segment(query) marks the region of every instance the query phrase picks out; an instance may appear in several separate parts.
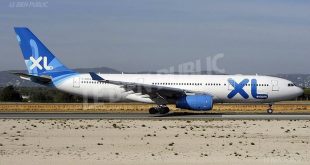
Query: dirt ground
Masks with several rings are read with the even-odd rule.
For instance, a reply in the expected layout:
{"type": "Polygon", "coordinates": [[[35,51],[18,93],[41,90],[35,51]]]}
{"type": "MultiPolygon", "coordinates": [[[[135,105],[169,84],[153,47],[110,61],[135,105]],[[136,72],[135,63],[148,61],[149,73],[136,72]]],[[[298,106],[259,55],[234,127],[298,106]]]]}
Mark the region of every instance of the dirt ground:
{"type": "Polygon", "coordinates": [[[204,164],[208,163],[217,164],[250,164],[254,165],[269,164],[303,164],[308,165],[310,160],[310,121],[304,120],[299,121],[249,120],[240,120],[234,121],[230,120],[188,121],[175,120],[171,121],[167,120],[162,121],[138,120],[18,120],[0,120],[0,165],[19,164],[27,165],[42,164],[70,164],[74,165],[85,164],[109,164],[113,165],[120,164],[132,165],[143,164],[204,164]]]}

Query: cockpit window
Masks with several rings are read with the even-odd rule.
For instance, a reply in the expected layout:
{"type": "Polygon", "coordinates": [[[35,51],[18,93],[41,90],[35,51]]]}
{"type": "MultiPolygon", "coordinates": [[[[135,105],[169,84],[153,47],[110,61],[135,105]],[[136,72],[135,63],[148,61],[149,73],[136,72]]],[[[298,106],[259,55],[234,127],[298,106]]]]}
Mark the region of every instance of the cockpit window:
{"type": "Polygon", "coordinates": [[[289,83],[288,86],[291,87],[295,86],[295,84],[291,83],[289,83]]]}

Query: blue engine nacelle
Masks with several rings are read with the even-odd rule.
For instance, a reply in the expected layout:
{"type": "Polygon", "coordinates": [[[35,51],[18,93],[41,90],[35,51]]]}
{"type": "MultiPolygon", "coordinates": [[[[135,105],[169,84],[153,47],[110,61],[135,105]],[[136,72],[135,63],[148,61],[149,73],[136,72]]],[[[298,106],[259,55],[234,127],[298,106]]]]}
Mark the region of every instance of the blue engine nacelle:
{"type": "Polygon", "coordinates": [[[191,95],[189,96],[184,96],[180,98],[176,101],[176,107],[179,108],[192,110],[203,111],[211,110],[213,107],[213,99],[211,96],[207,95],[191,95]]]}

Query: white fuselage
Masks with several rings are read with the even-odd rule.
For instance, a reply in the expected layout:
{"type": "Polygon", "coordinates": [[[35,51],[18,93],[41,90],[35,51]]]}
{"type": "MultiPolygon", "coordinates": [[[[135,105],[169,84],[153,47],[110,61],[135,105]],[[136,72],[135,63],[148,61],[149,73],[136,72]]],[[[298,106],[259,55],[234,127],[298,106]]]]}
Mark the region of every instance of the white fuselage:
{"type": "MultiPolygon", "coordinates": [[[[177,88],[198,93],[207,93],[213,97],[214,102],[219,103],[251,103],[255,102],[260,103],[268,103],[292,99],[302,94],[303,90],[300,88],[293,85],[291,81],[276,77],[253,75],[181,75],[159,74],[98,74],[105,79],[117,81],[129,82],[177,88]],[[248,83],[242,85],[241,81],[248,83]],[[265,96],[260,99],[260,95],[265,96]]],[[[55,85],[57,89],[67,92],[85,97],[115,102],[116,101],[133,101],[149,103],[154,103],[150,96],[139,93],[135,93],[129,90],[125,90],[122,86],[92,80],[89,74],[78,74],[67,79],[55,85]]]]}

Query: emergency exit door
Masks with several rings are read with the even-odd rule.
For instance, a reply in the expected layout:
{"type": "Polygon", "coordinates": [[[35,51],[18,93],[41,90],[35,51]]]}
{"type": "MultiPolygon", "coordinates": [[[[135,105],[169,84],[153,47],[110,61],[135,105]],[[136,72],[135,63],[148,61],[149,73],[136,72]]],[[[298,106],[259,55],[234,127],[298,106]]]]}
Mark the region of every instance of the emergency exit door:
{"type": "Polygon", "coordinates": [[[278,82],[277,80],[272,80],[272,91],[279,91],[279,87],[278,82]]]}
{"type": "Polygon", "coordinates": [[[73,87],[75,88],[79,88],[80,86],[80,77],[74,77],[73,82],[73,87]]]}

